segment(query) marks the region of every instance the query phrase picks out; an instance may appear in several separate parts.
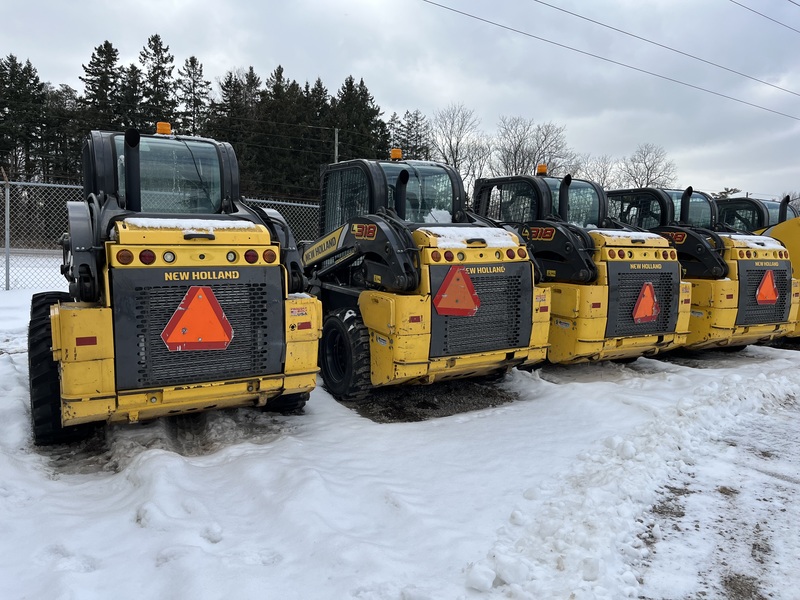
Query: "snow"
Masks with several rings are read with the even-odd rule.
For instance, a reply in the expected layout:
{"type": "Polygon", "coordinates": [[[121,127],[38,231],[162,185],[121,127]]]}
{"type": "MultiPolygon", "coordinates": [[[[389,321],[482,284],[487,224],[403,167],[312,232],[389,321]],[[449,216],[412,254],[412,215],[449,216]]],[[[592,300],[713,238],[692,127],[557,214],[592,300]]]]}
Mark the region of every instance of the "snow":
{"type": "Polygon", "coordinates": [[[663,240],[664,238],[660,235],[647,232],[632,231],[612,229],[593,229],[590,231],[600,233],[606,236],[629,239],[654,240],[663,240]]]}
{"type": "Polygon", "coordinates": [[[210,412],[187,419],[162,419],[146,425],[109,427],[105,439],[73,447],[33,448],[29,428],[26,339],[30,291],[0,292],[0,577],[3,598],[117,599],[354,599],[363,600],[514,599],[725,598],[730,577],[754,577],[762,597],[789,598],[800,588],[800,542],[797,537],[800,449],[795,441],[800,412],[793,398],[800,383],[800,352],[753,346],[736,353],[704,353],[666,361],[641,358],[632,363],[544,367],[532,373],[514,372],[496,384],[519,396],[514,403],[422,422],[379,424],[334,401],[322,388],[315,389],[303,415],[277,416],[249,409],[210,412]]]}
{"type": "Polygon", "coordinates": [[[728,234],[720,234],[730,238],[744,243],[747,247],[757,249],[763,249],[784,250],[785,246],[778,240],[774,238],[766,236],[756,235],[728,234]]]}
{"type": "Polygon", "coordinates": [[[452,215],[449,210],[437,209],[432,209],[424,216],[424,223],[452,223],[452,215]]]}
{"type": "Polygon", "coordinates": [[[483,227],[420,227],[419,230],[435,237],[439,248],[468,248],[467,240],[474,239],[480,239],[486,242],[487,247],[498,248],[505,248],[518,245],[518,239],[516,235],[501,228],[483,227]]]}
{"type": "Polygon", "coordinates": [[[196,230],[200,230],[212,232],[215,230],[228,229],[241,229],[254,230],[258,228],[254,223],[243,220],[223,220],[201,219],[183,219],[161,218],[132,217],[123,219],[125,223],[136,227],[156,229],[180,229],[190,234],[196,230]]]}

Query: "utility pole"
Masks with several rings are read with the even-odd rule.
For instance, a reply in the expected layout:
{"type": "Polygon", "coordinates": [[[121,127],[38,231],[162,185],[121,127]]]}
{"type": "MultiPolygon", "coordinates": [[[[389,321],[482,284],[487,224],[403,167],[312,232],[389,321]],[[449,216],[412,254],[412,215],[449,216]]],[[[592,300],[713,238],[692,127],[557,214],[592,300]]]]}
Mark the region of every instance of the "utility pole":
{"type": "Polygon", "coordinates": [[[338,138],[339,130],[338,128],[334,128],[334,163],[338,163],[338,138]]]}

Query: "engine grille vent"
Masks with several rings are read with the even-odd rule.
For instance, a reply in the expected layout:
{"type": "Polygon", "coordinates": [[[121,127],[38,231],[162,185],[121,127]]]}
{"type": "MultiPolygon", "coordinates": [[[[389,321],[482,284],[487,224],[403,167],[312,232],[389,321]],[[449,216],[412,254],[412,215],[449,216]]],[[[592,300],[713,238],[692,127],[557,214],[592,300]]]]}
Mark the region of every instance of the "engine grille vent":
{"type": "Polygon", "coordinates": [[[530,267],[523,265],[529,270],[507,268],[504,274],[471,274],[470,278],[481,305],[475,314],[469,317],[443,316],[437,314],[435,308],[432,309],[432,324],[431,357],[451,356],[503,349],[516,349],[528,346],[531,329],[531,290],[530,267]]]}
{"type": "Polygon", "coordinates": [[[751,325],[781,323],[787,320],[790,306],[791,288],[790,283],[791,277],[789,268],[777,268],[769,269],[761,267],[750,266],[740,261],[739,266],[739,276],[740,290],[736,325],[751,325]],[[775,304],[758,304],[756,298],[759,286],[768,270],[772,270],[775,284],[778,292],[778,298],[775,304]]]}
{"type": "Polygon", "coordinates": [[[655,273],[622,272],[610,278],[610,306],[616,308],[616,315],[609,314],[606,337],[638,336],[670,333],[674,331],[677,318],[678,285],[677,272],[666,271],[655,273]],[[634,319],[634,309],[646,282],[651,282],[660,311],[656,319],[650,322],[636,323],[634,319]]]}
{"type": "Polygon", "coordinates": [[[226,349],[171,351],[160,336],[192,286],[181,282],[165,283],[161,270],[118,269],[112,272],[117,388],[124,390],[179,385],[267,375],[280,373],[283,363],[284,338],[282,288],[280,282],[280,269],[241,271],[239,281],[208,283],[231,326],[232,338],[226,349]]]}

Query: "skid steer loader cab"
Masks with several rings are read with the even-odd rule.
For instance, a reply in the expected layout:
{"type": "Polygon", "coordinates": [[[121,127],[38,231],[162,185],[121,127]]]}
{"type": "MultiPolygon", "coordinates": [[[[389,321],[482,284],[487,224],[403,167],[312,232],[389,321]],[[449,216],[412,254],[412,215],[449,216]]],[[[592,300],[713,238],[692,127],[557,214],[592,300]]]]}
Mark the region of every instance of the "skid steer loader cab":
{"type": "Polygon", "coordinates": [[[125,133],[92,131],[85,143],[83,157],[85,202],[68,202],[69,231],[60,240],[65,255],[61,270],[69,282],[69,293],[52,292],[33,296],[29,339],[30,381],[34,443],[41,444],[65,442],[87,435],[93,422],[139,421],[167,415],[225,407],[255,405],[288,412],[302,407],[315,383],[321,313],[318,301],[305,294],[300,257],[290,230],[278,212],[249,208],[239,201],[239,170],[231,145],[213,140],[169,135],[142,135],[131,129],[125,133]]]}
{"type": "Polygon", "coordinates": [[[549,358],[550,362],[567,363],[611,359],[629,359],[654,354],[683,344],[687,334],[689,305],[689,285],[681,282],[679,265],[666,240],[648,232],[626,228],[608,217],[606,193],[595,183],[570,178],[514,176],[477,180],[474,197],[478,213],[519,234],[526,242],[533,261],[540,266],[543,286],[552,292],[549,358]]]}
{"type": "MultiPolygon", "coordinates": [[[[776,240],[747,231],[734,231],[725,222],[734,222],[733,212],[704,193],[690,189],[672,190],[649,188],[608,191],[610,212],[613,217],[634,226],[646,228],[667,238],[678,253],[684,279],[692,284],[692,306],[689,335],[686,344],[691,349],[714,348],[741,348],[748,344],[767,341],[783,336],[794,329],[797,316],[798,282],[793,279],[789,252],[785,246],[776,240]]],[[[757,206],[747,215],[749,220],[757,213],[767,218],[768,210],[757,206]]]]}
{"type": "MultiPolygon", "coordinates": [[[[787,250],[795,273],[800,272],[800,220],[797,208],[791,204],[792,199],[787,195],[780,201],[761,199],[749,197],[738,197],[715,200],[720,216],[721,223],[729,230],[740,233],[752,233],[772,238],[779,241],[787,250]]],[[[786,335],[794,341],[800,340],[800,309],[798,309],[797,321],[786,335]]],[[[791,315],[789,320],[794,320],[791,315]]]]}
{"type": "Polygon", "coordinates": [[[531,366],[545,359],[549,298],[547,290],[533,290],[534,271],[520,238],[466,211],[462,180],[450,166],[433,162],[353,160],[328,166],[321,175],[320,238],[303,245],[303,261],[311,292],[321,298],[325,317],[320,352],[320,365],[325,386],[339,400],[364,400],[373,387],[404,383],[421,383],[499,373],[513,366],[531,366]]]}
{"type": "Polygon", "coordinates": [[[737,231],[745,231],[752,232],[761,231],[768,227],[800,216],[800,212],[790,204],[790,199],[787,195],[782,201],[744,197],[735,197],[715,200],[720,216],[720,222],[737,231]]]}

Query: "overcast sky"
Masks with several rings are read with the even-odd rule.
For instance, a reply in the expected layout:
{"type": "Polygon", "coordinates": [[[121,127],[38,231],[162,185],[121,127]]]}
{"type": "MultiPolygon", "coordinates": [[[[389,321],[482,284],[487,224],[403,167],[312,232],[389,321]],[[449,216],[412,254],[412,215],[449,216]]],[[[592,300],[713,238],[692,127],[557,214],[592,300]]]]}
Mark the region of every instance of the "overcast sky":
{"type": "Polygon", "coordinates": [[[203,63],[206,78],[214,83],[229,70],[252,66],[263,80],[280,64],[287,78],[303,83],[319,78],[333,95],[349,74],[364,81],[388,120],[391,113],[418,109],[428,116],[454,102],[475,110],[484,131],[493,134],[500,116],[517,116],[566,126],[567,143],[579,153],[620,157],[631,154],[641,142],[662,145],[677,166],[679,184],[713,192],[729,186],[769,198],[800,187],[800,0],[546,0],[550,6],[536,0],[437,0],[440,4],[474,16],[466,16],[421,0],[138,0],[134,2],[35,0],[16,2],[0,0],[3,18],[0,54],[31,60],[43,81],[70,85],[82,93],[81,75],[95,48],[107,39],[119,50],[121,64],[134,63],[150,35],[159,33],[175,58],[176,70],[192,54],[203,63]],[[670,51],[563,12],[568,11],[772,84],[767,85],[670,51]],[[706,92],[607,61],[614,61],[715,92],[706,92]],[[609,59],[602,60],[541,39],[609,59]]]}

